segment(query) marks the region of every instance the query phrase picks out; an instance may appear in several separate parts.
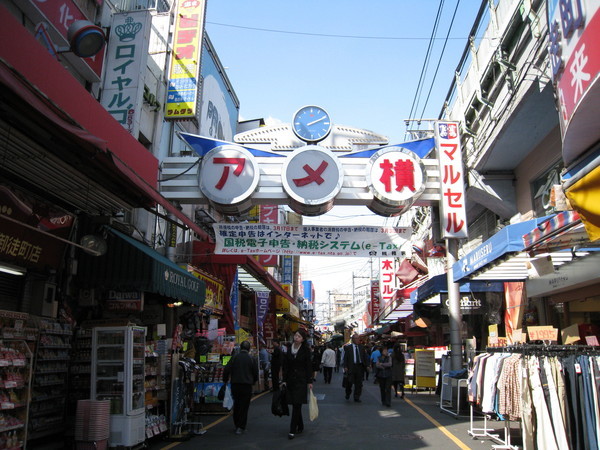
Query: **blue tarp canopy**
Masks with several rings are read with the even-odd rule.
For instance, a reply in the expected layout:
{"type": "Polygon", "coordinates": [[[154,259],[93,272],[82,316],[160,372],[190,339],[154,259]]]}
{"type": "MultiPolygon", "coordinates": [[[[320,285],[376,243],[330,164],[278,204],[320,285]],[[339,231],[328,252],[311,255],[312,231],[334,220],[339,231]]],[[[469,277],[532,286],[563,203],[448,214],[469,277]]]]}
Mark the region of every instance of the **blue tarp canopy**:
{"type": "MultiPolygon", "coordinates": [[[[421,302],[437,294],[448,292],[447,275],[442,273],[431,278],[411,293],[411,303],[414,304],[421,302]]],[[[463,293],[476,292],[504,292],[504,287],[503,282],[499,281],[464,281],[459,283],[459,291],[463,293]]]]}
{"type": "Polygon", "coordinates": [[[460,280],[473,274],[483,267],[507,254],[521,252],[525,248],[523,240],[523,235],[528,233],[532,230],[540,223],[548,219],[549,216],[508,225],[463,257],[453,265],[453,278],[455,282],[460,280]]]}

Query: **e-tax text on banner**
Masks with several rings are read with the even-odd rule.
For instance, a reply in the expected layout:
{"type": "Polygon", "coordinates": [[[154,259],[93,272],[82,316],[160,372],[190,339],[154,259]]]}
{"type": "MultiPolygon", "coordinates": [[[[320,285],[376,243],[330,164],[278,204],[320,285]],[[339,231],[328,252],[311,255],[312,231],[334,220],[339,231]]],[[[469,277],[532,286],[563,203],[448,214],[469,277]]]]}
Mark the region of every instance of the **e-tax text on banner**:
{"type": "Polygon", "coordinates": [[[240,254],[255,255],[260,254],[349,257],[388,257],[401,256],[401,247],[411,238],[411,229],[407,227],[357,226],[338,226],[290,225],[255,223],[234,224],[226,223],[214,223],[213,227],[215,231],[216,248],[215,254],[240,254]]]}

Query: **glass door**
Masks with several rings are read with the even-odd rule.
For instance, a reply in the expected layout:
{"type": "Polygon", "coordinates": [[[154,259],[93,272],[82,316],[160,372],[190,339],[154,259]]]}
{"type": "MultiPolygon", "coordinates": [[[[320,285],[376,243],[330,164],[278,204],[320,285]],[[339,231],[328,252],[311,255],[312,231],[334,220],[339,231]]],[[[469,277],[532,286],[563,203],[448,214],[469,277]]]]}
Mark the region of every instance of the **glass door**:
{"type": "Polygon", "coordinates": [[[141,327],[131,327],[130,332],[131,330],[132,370],[131,386],[130,395],[131,405],[129,413],[131,415],[138,414],[145,409],[145,388],[144,384],[145,376],[145,335],[146,329],[141,327]]]}
{"type": "Polygon", "coordinates": [[[126,371],[126,329],[109,329],[105,330],[101,329],[95,329],[95,339],[94,352],[95,354],[93,396],[97,400],[110,400],[111,404],[110,411],[111,414],[124,414],[124,394],[126,371]]]}

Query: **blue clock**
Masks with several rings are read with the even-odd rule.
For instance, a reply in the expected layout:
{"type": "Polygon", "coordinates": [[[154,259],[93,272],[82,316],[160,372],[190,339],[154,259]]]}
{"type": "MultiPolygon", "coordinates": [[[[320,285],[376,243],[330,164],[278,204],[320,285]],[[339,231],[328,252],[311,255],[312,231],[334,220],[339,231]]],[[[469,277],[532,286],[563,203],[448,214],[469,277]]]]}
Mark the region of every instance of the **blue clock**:
{"type": "Polygon", "coordinates": [[[294,114],[292,126],[293,130],[297,137],[306,142],[314,143],[325,139],[331,131],[332,125],[329,115],[323,108],[317,106],[311,105],[302,107],[294,114]]]}

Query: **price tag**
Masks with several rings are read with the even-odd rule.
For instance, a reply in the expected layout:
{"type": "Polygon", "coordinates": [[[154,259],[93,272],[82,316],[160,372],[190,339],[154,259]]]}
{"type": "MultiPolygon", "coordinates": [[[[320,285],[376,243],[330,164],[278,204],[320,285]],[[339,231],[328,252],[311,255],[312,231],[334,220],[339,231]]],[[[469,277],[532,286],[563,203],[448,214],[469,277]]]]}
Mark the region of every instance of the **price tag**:
{"type": "Polygon", "coordinates": [[[551,326],[528,326],[528,332],[530,341],[535,341],[539,340],[548,341],[558,341],[558,329],[551,326]]]}
{"type": "Polygon", "coordinates": [[[10,365],[10,362],[7,360],[0,360],[0,367],[6,367],[10,365]]]}
{"type": "Polygon", "coordinates": [[[574,366],[575,370],[577,374],[581,374],[582,372],[581,367],[579,363],[575,363],[574,366]]]}
{"type": "Polygon", "coordinates": [[[163,422],[161,422],[159,426],[159,428],[160,432],[164,432],[167,431],[167,428],[165,423],[163,422]]]}
{"type": "Polygon", "coordinates": [[[0,409],[4,410],[7,409],[14,409],[15,407],[14,403],[8,402],[3,402],[1,403],[0,404],[0,409]]]}
{"type": "Polygon", "coordinates": [[[151,427],[147,427],[146,430],[146,437],[149,438],[153,437],[154,435],[153,429],[151,427]]]}
{"type": "Polygon", "coordinates": [[[153,431],[154,435],[156,435],[160,434],[161,431],[160,430],[158,426],[159,425],[154,425],[153,427],[153,431]]]}
{"type": "Polygon", "coordinates": [[[26,365],[26,361],[23,359],[14,359],[13,362],[13,366],[18,367],[23,367],[26,365]]]}
{"type": "Polygon", "coordinates": [[[19,384],[15,381],[5,381],[4,383],[4,387],[8,389],[17,387],[18,385],[19,384]]]}

